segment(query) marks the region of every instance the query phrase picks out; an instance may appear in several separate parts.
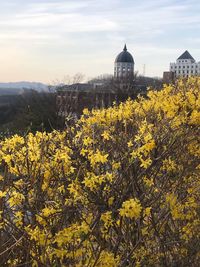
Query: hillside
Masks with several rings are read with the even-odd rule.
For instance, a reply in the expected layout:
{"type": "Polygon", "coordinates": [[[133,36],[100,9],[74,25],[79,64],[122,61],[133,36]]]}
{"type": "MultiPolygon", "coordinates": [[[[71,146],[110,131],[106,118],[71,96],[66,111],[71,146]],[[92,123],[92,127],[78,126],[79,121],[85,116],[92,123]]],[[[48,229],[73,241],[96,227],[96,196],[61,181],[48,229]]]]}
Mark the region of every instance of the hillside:
{"type": "Polygon", "coordinates": [[[19,81],[21,82],[16,82],[0,83],[0,95],[12,95],[19,94],[24,91],[23,90],[30,89],[38,91],[46,91],[48,90],[48,86],[45,84],[39,82],[35,82],[19,81]]]}

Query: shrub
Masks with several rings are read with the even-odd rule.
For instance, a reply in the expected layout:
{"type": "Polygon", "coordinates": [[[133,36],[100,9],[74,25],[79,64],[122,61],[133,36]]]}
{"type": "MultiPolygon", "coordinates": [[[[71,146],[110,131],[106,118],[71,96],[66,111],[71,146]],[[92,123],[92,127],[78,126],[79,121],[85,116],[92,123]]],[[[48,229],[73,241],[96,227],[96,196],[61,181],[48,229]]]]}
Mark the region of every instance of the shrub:
{"type": "Polygon", "coordinates": [[[139,98],[135,101],[130,100],[107,109],[89,111],[85,110],[83,115],[77,124],[61,132],[28,134],[26,137],[14,136],[1,142],[1,153],[2,175],[0,179],[0,205],[1,215],[0,224],[1,230],[0,261],[2,266],[119,266],[197,266],[200,259],[199,246],[200,225],[199,210],[200,195],[199,166],[200,149],[198,132],[200,121],[200,78],[191,78],[186,81],[181,80],[175,85],[165,86],[160,92],[150,91],[147,99],[139,98]]]}

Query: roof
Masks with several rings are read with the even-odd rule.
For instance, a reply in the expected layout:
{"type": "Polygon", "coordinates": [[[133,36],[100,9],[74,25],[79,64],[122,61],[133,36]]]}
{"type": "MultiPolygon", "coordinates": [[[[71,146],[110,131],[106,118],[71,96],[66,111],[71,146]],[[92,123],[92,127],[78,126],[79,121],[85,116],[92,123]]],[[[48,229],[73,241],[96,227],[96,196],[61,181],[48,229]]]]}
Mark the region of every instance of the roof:
{"type": "Polygon", "coordinates": [[[121,62],[134,63],[134,60],[132,56],[127,50],[126,43],[123,50],[117,57],[116,56],[115,63],[121,62]]]}
{"type": "Polygon", "coordinates": [[[187,50],[177,59],[189,59],[194,60],[194,59],[187,50]]]}

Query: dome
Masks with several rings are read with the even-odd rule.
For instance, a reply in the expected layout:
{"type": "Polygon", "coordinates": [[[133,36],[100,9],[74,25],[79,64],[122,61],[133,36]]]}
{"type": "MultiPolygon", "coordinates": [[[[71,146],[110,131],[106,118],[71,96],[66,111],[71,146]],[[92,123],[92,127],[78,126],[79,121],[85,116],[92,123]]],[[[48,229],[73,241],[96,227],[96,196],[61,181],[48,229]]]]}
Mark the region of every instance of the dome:
{"type": "Polygon", "coordinates": [[[127,50],[127,48],[125,44],[123,51],[116,57],[115,62],[115,63],[124,62],[130,63],[134,63],[134,60],[132,56],[127,50]]]}

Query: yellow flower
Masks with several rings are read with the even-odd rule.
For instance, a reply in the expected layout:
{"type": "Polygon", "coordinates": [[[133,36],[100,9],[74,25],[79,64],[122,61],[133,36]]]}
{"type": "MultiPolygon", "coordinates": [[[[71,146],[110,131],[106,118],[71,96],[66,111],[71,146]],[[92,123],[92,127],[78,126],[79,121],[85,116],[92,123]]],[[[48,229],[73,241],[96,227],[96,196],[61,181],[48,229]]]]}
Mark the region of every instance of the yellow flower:
{"type": "Polygon", "coordinates": [[[145,207],[144,214],[147,216],[149,216],[152,208],[151,207],[147,207],[146,209],[145,207]]]}
{"type": "Polygon", "coordinates": [[[119,266],[119,256],[115,257],[113,253],[109,252],[108,252],[104,250],[104,251],[101,252],[99,259],[96,265],[96,266],[101,267],[115,267],[119,266]]]}
{"type": "Polygon", "coordinates": [[[9,203],[11,207],[16,205],[20,205],[24,200],[25,199],[24,195],[18,192],[14,191],[13,191],[8,201],[8,203],[9,203]]]}
{"type": "Polygon", "coordinates": [[[103,164],[107,162],[108,161],[107,157],[108,159],[108,154],[104,154],[101,152],[99,151],[101,150],[97,150],[97,152],[90,155],[89,158],[92,166],[94,166],[98,163],[102,163],[103,164]]]}
{"type": "Polygon", "coordinates": [[[153,178],[149,179],[145,176],[143,179],[144,183],[147,187],[150,187],[154,185],[154,183],[153,178]]]}
{"type": "Polygon", "coordinates": [[[127,144],[129,148],[133,146],[133,144],[131,140],[127,143],[127,144]]]}
{"type": "Polygon", "coordinates": [[[136,199],[130,199],[124,202],[123,201],[122,208],[118,211],[120,211],[120,215],[123,217],[131,218],[135,218],[135,219],[139,218],[141,213],[142,207],[139,200],[135,198],[136,199]]]}
{"type": "Polygon", "coordinates": [[[110,140],[111,137],[108,131],[104,131],[101,135],[102,136],[104,140],[110,140]]]}
{"type": "Polygon", "coordinates": [[[42,209],[42,216],[46,217],[50,217],[49,216],[54,214],[59,211],[53,208],[44,207],[46,208],[42,209]]]}
{"type": "Polygon", "coordinates": [[[111,226],[113,225],[112,213],[113,212],[109,211],[107,212],[106,212],[101,215],[101,219],[104,223],[104,227],[107,229],[111,226]]]}
{"type": "Polygon", "coordinates": [[[93,141],[90,137],[86,137],[83,139],[83,143],[86,147],[92,144],[93,142],[93,141]]]}
{"type": "Polygon", "coordinates": [[[114,197],[110,197],[108,200],[108,205],[111,206],[112,205],[114,201],[114,197]]]}
{"type": "Polygon", "coordinates": [[[152,161],[150,158],[149,158],[145,160],[144,161],[141,157],[140,159],[141,163],[140,166],[144,168],[145,169],[146,169],[151,165],[152,161]]]}
{"type": "Polygon", "coordinates": [[[4,192],[0,190],[0,198],[1,198],[5,197],[7,193],[4,191],[4,192]]]}

